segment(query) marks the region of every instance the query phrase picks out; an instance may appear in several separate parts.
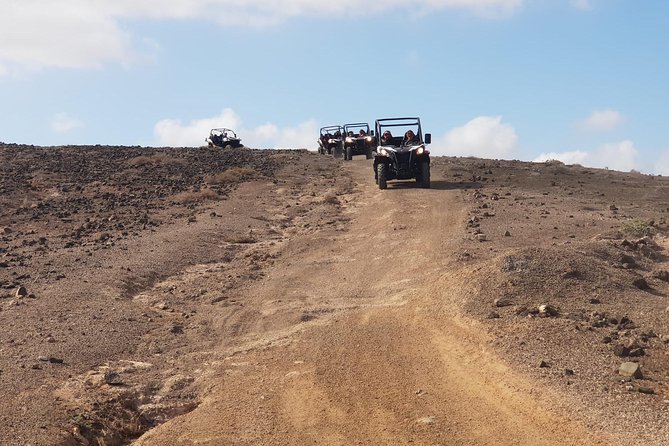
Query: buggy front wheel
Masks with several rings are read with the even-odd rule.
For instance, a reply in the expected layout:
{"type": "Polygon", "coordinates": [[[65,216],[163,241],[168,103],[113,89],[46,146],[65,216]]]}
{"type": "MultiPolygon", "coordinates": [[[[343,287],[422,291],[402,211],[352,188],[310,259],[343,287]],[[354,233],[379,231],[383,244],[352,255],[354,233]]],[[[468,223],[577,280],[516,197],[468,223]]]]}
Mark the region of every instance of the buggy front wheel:
{"type": "Polygon", "coordinates": [[[379,163],[377,166],[377,181],[378,185],[381,190],[387,189],[388,165],[388,164],[384,163],[379,163]]]}
{"type": "Polygon", "coordinates": [[[430,183],[430,165],[429,161],[424,161],[426,162],[421,163],[420,186],[423,188],[430,188],[431,184],[430,183]]]}

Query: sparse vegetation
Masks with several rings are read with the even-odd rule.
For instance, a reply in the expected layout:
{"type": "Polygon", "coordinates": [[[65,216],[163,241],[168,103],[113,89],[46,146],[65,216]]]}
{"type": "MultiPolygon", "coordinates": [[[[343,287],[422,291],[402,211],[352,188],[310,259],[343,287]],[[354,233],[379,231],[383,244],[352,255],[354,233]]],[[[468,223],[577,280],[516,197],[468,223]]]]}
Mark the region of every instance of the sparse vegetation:
{"type": "Polygon", "coordinates": [[[214,191],[210,189],[204,189],[197,191],[187,191],[179,193],[173,196],[172,200],[178,203],[184,204],[195,203],[209,200],[213,201],[219,199],[219,195],[214,191]]]}
{"type": "Polygon", "coordinates": [[[335,194],[330,192],[325,195],[322,203],[336,205],[341,203],[335,194]]]}
{"type": "Polygon", "coordinates": [[[166,153],[157,153],[150,155],[142,155],[129,159],[127,162],[128,165],[136,167],[137,166],[158,165],[167,164],[175,160],[166,153]]]}
{"type": "Polygon", "coordinates": [[[210,176],[205,179],[206,183],[214,185],[220,185],[227,184],[236,183],[240,182],[249,178],[257,172],[254,169],[245,167],[234,167],[226,170],[220,173],[216,174],[210,176]]]}
{"type": "Polygon", "coordinates": [[[631,219],[624,223],[623,224],[621,229],[623,233],[628,236],[637,237],[652,236],[655,232],[653,225],[649,222],[645,220],[641,219],[631,219]]]}
{"type": "Polygon", "coordinates": [[[255,238],[250,235],[229,235],[224,238],[224,241],[228,243],[237,244],[252,244],[258,242],[255,238]]]}

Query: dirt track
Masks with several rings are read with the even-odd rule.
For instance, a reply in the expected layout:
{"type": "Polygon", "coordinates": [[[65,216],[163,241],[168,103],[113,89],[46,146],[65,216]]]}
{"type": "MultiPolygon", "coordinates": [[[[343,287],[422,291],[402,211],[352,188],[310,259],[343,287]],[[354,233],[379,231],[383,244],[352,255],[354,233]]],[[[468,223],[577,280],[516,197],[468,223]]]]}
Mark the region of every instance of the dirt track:
{"type": "Polygon", "coordinates": [[[346,165],[362,192],[348,212],[352,220],[346,233],[305,236],[289,241],[283,261],[272,266],[263,282],[245,291],[244,308],[235,317],[241,336],[222,340],[219,346],[201,356],[207,360],[212,388],[196,410],[146,434],[136,445],[195,444],[344,444],[509,444],[606,444],[601,438],[587,434],[580,425],[544,408],[543,399],[553,395],[535,390],[533,384],[515,374],[485,347],[489,343],[478,324],[460,317],[461,297],[454,250],[464,235],[461,224],[467,211],[458,191],[435,175],[432,190],[426,191],[407,184],[382,192],[369,183],[369,163],[359,160],[346,165]],[[281,320],[287,309],[302,311],[309,322],[295,326],[293,320],[281,320]]]}

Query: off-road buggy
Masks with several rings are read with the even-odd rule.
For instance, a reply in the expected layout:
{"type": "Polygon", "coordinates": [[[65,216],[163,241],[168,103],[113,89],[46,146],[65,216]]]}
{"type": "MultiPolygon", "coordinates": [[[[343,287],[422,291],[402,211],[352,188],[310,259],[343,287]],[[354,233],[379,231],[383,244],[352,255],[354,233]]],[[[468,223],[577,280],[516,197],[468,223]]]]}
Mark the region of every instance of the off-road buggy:
{"type": "Polygon", "coordinates": [[[370,131],[368,123],[353,123],[344,125],[344,136],[342,140],[342,152],[344,156],[344,160],[351,160],[353,155],[365,155],[367,159],[372,159],[374,149],[376,146],[376,140],[374,136],[374,131],[370,131]]]}
{"type": "Polygon", "coordinates": [[[320,135],[318,141],[319,146],[317,151],[321,154],[335,155],[336,157],[341,156],[341,141],[343,129],[341,126],[336,125],[334,126],[327,126],[320,129],[320,135]]]}
{"type": "Polygon", "coordinates": [[[431,143],[431,134],[427,134],[423,137],[420,118],[388,118],[376,120],[375,125],[376,134],[379,141],[374,157],[374,172],[376,181],[380,189],[387,189],[387,181],[396,179],[400,180],[413,179],[423,188],[430,188],[430,163],[429,152],[425,146],[431,143]]]}
{"type": "Polygon", "coordinates": [[[225,128],[215,128],[210,131],[209,137],[205,140],[208,144],[209,147],[215,147],[234,148],[243,147],[243,145],[240,138],[238,138],[235,132],[229,129],[225,128]]]}

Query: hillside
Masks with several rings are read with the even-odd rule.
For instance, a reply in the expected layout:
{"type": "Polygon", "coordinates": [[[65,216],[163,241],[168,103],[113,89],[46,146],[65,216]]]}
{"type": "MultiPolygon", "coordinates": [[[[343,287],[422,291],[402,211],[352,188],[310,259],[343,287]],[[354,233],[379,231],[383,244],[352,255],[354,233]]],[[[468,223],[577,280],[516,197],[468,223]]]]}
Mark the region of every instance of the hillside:
{"type": "Polygon", "coordinates": [[[457,158],[432,158],[432,189],[420,189],[410,182],[394,182],[383,192],[374,185],[371,162],[359,157],[348,163],[310,152],[128,147],[37,147],[0,144],[0,395],[0,445],[260,445],[264,444],[651,445],[669,444],[669,276],[668,241],[669,180],[662,177],[545,163],[457,158]],[[627,363],[633,378],[621,374],[622,363],[627,363]]]}

